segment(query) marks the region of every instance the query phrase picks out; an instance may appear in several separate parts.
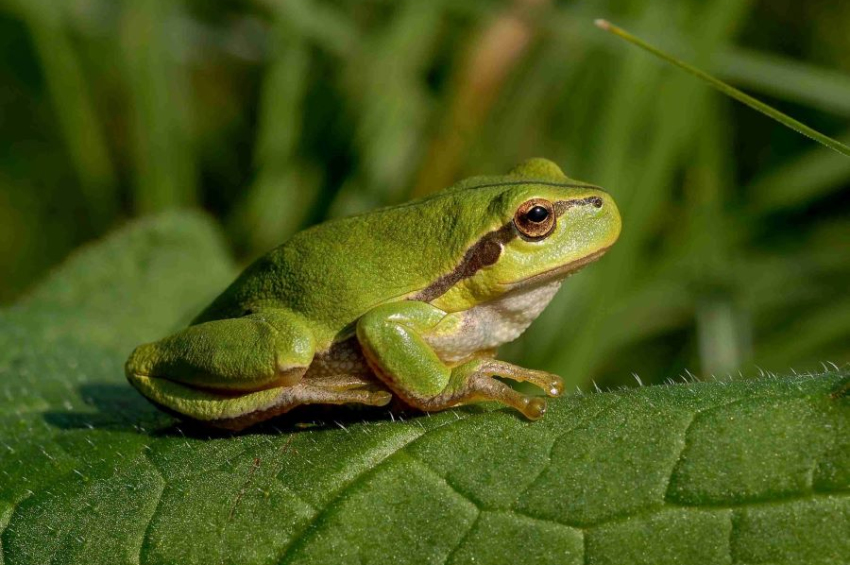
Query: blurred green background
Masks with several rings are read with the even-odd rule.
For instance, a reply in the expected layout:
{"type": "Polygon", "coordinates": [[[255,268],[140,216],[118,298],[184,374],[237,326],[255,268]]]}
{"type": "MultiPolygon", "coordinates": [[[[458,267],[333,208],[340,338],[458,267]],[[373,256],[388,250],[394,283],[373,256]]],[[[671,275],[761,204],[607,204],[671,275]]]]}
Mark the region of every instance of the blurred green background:
{"type": "Polygon", "coordinates": [[[525,157],[546,156],[558,162],[570,175],[608,187],[620,204],[625,224],[620,242],[604,260],[570,279],[552,305],[522,339],[506,348],[506,356],[559,373],[578,386],[658,382],[690,372],[697,376],[819,369],[822,362],[848,363],[850,353],[850,160],[809,141],[592,26],[593,18],[605,17],[846,143],[850,140],[850,2],[781,0],[603,1],[365,0],[361,1],[275,0],[212,2],[197,0],[0,0],[0,303],[9,303],[76,247],[136,217],[174,208],[203,208],[219,219],[239,260],[245,263],[309,224],[426,194],[471,174],[500,174],[525,157]]]}

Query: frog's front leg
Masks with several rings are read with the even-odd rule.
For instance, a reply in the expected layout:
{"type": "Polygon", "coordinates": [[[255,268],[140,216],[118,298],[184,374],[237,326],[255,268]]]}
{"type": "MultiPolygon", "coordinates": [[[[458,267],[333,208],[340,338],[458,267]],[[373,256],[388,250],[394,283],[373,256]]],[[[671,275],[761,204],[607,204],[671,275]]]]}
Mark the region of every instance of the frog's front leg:
{"type": "Polygon", "coordinates": [[[387,391],[343,390],[311,385],[301,379],[314,358],[314,341],[311,331],[299,318],[284,310],[269,310],[238,318],[211,321],[189,327],[160,341],[138,347],[129,358],[126,365],[127,378],[143,395],[156,404],[178,414],[216,426],[237,430],[287,411],[301,404],[331,403],[340,404],[355,402],[382,406],[392,399],[387,391]]]}
{"type": "Polygon", "coordinates": [[[529,382],[541,388],[552,397],[560,395],[563,388],[561,378],[548,373],[522,368],[512,364],[491,359],[476,358],[454,366],[447,365],[428,343],[428,336],[454,334],[462,338],[463,326],[460,315],[448,314],[429,304],[415,301],[407,301],[379,306],[366,314],[358,321],[357,336],[370,368],[398,396],[413,407],[427,411],[440,410],[468,402],[487,400],[497,401],[517,409],[530,419],[537,419],[543,415],[546,405],[544,399],[522,395],[493,376],[529,382]]]}

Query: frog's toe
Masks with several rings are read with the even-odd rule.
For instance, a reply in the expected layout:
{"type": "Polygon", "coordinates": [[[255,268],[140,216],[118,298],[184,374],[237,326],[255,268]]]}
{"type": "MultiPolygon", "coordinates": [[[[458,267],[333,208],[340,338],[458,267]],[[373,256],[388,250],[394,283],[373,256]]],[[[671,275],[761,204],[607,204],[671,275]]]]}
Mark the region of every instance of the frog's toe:
{"type": "Polygon", "coordinates": [[[464,402],[480,400],[490,400],[498,402],[519,411],[522,415],[531,420],[540,419],[545,413],[547,404],[545,399],[540,397],[524,395],[499,380],[489,377],[478,375],[468,383],[466,391],[461,395],[460,400],[464,402]]]}
{"type": "Polygon", "coordinates": [[[530,397],[526,396],[524,399],[524,406],[520,409],[524,416],[530,420],[538,420],[546,413],[547,404],[545,400],[539,397],[530,397]]]}
{"type": "Polygon", "coordinates": [[[564,384],[562,379],[556,375],[550,375],[550,379],[546,391],[547,394],[552,397],[558,397],[562,395],[564,390],[564,384]]]}
{"type": "Polygon", "coordinates": [[[562,396],[564,389],[563,380],[557,375],[543,371],[528,369],[509,363],[497,360],[489,360],[479,369],[483,373],[487,373],[517,381],[526,382],[530,383],[542,389],[548,396],[555,397],[562,396]]]}

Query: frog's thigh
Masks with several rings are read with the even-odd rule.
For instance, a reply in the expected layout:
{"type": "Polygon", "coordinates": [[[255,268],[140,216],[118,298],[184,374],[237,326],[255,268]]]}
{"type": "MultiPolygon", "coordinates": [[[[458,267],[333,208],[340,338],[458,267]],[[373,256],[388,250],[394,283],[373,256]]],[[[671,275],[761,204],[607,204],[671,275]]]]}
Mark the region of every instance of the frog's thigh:
{"type": "Polygon", "coordinates": [[[312,333],[297,318],[285,311],[270,311],[237,318],[212,321],[192,326],[154,343],[142,345],[134,351],[126,365],[127,377],[135,384],[141,379],[158,379],[225,392],[242,392],[282,386],[290,386],[298,382],[312,361],[314,350],[312,333]]]}
{"type": "Polygon", "coordinates": [[[458,317],[446,313],[426,303],[407,301],[378,307],[363,316],[358,323],[357,336],[369,364],[378,377],[403,400],[415,407],[424,410],[440,410],[464,403],[483,400],[494,400],[515,408],[531,419],[539,417],[545,409],[545,402],[541,399],[520,394],[490,375],[532,382],[553,396],[559,395],[563,386],[557,376],[489,359],[475,359],[454,367],[447,366],[427,343],[426,336],[462,330],[458,317]]]}
{"type": "Polygon", "coordinates": [[[407,301],[380,306],[370,311],[359,319],[356,330],[359,343],[370,367],[383,382],[404,400],[412,404],[440,395],[448,387],[452,371],[440,359],[436,353],[425,341],[424,335],[435,330],[436,326],[446,317],[446,313],[428,304],[414,301],[407,301]]]}

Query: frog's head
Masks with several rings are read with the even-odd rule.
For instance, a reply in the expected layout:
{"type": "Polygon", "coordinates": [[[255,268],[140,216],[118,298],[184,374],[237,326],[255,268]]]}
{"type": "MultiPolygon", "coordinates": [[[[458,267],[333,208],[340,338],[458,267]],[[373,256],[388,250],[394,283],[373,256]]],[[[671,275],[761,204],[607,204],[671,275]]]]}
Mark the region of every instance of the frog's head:
{"type": "Polygon", "coordinates": [[[568,178],[554,163],[544,159],[532,159],[521,164],[496,183],[486,182],[465,187],[468,191],[479,191],[487,207],[479,237],[469,248],[453,280],[444,280],[443,293],[435,303],[448,310],[460,310],[514,290],[533,287],[562,279],[602,256],[618,238],[621,228],[621,219],[616,205],[610,195],[598,187],[568,178]]]}

